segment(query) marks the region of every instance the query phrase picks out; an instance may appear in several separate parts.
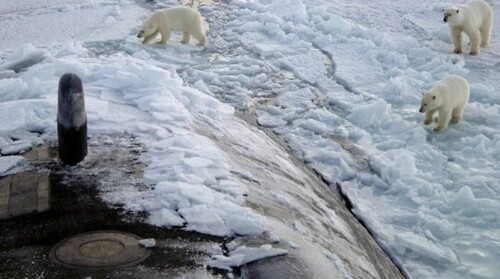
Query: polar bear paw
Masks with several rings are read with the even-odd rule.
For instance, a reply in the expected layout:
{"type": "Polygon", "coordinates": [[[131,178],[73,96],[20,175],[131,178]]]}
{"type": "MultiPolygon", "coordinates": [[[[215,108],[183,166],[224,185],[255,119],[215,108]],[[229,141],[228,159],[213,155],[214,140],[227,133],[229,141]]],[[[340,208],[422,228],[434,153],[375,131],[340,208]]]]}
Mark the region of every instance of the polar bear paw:
{"type": "Polygon", "coordinates": [[[438,126],[433,129],[435,132],[440,132],[446,129],[445,127],[441,126],[438,125],[438,126]]]}

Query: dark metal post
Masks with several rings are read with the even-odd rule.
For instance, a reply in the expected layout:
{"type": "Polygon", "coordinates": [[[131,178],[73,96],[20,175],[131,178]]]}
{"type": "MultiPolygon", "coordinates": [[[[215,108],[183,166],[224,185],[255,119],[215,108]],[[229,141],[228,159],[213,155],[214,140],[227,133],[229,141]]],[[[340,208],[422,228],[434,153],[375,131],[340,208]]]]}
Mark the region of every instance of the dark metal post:
{"type": "Polygon", "coordinates": [[[58,145],[59,157],[64,164],[75,165],[84,159],[87,154],[87,121],[85,109],[83,88],[81,80],[77,75],[70,73],[65,73],[60,79],[58,93],[58,111],[57,118],[58,140],[58,145]]]}

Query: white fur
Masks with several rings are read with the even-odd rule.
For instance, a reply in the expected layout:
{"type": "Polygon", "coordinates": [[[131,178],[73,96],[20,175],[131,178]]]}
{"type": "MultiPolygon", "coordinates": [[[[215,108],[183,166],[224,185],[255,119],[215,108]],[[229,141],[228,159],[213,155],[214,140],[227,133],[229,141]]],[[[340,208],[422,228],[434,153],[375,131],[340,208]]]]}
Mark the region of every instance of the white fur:
{"type": "Polygon", "coordinates": [[[468,35],[471,47],[470,54],[475,55],[479,54],[480,50],[480,47],[489,47],[494,18],[492,8],[483,0],[471,0],[465,4],[455,7],[451,7],[443,10],[444,16],[443,20],[449,24],[451,36],[454,44],[454,53],[462,53],[462,40],[461,35],[463,31],[468,35]]]}
{"type": "Polygon", "coordinates": [[[438,124],[434,130],[435,132],[444,131],[448,126],[450,120],[454,123],[458,123],[463,117],[463,112],[469,99],[469,93],[470,89],[467,80],[457,75],[450,75],[433,85],[428,91],[423,94],[421,103],[420,112],[425,113],[425,125],[432,123],[435,112],[438,112],[438,124]]]}
{"type": "Polygon", "coordinates": [[[188,44],[192,35],[197,40],[199,46],[204,46],[206,42],[206,37],[205,33],[207,28],[207,24],[203,19],[199,12],[189,7],[183,6],[177,6],[170,8],[157,10],[152,13],[143,23],[140,31],[138,35],[139,38],[144,38],[143,43],[144,44],[148,43],[156,37],[159,32],[161,35],[161,39],[160,43],[166,44],[170,37],[172,31],[183,31],[183,37],[181,43],[188,44]]]}

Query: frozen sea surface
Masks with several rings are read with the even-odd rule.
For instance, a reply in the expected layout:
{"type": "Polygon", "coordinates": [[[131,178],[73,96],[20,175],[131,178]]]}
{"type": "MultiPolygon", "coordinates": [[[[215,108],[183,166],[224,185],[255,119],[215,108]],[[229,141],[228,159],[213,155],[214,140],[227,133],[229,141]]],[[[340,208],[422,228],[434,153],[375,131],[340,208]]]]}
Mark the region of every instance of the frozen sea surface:
{"type": "MultiPolygon", "coordinates": [[[[121,191],[105,191],[104,196],[109,202],[126,202],[129,209],[150,211],[150,223],[160,226],[178,226],[215,235],[260,235],[271,227],[285,235],[291,235],[245,205],[247,195],[252,192],[248,187],[257,175],[236,169],[238,162],[231,158],[215,139],[204,134],[207,127],[231,131],[232,139],[238,137],[234,130],[247,131],[232,121],[235,108],[256,116],[257,123],[280,136],[297,157],[318,173],[334,187],[338,183],[353,205],[353,212],[364,222],[380,244],[410,278],[498,278],[500,255],[500,88],[500,30],[494,29],[491,46],[476,57],[453,54],[447,26],[442,22],[441,9],[452,3],[429,1],[322,1],[318,0],[238,1],[215,5],[201,5],[200,10],[210,25],[208,48],[180,45],[180,34],[175,34],[168,46],[141,46],[135,37],[138,26],[150,8],[170,6],[175,1],[138,5],[133,1],[60,1],[43,4],[37,1],[0,2],[0,64],[0,150],[3,155],[15,154],[54,136],[57,80],[67,70],[79,74],[84,82],[90,133],[104,134],[131,133],[147,145],[145,178],[152,190],[144,193],[128,189],[121,191]],[[439,134],[423,124],[423,115],[419,114],[420,94],[447,74],[458,74],[468,79],[471,86],[471,100],[465,111],[464,121],[439,134]]],[[[311,201],[323,209],[320,218],[311,210],[310,218],[293,223],[294,233],[314,239],[322,239],[311,228],[319,230],[321,217],[346,239],[353,237],[342,221],[311,194],[311,201]]],[[[363,261],[349,268],[335,251],[323,251],[324,255],[346,279],[353,276],[352,270],[373,275],[373,266],[363,261]]],[[[295,195],[268,190],[273,199],[290,208],[298,204],[295,195]]],[[[237,253],[217,258],[213,265],[243,263],[244,257],[237,253]]],[[[19,162],[2,160],[2,169],[12,171],[19,162]]],[[[247,145],[254,133],[244,132],[239,140],[247,145]]],[[[500,14],[500,4],[489,0],[496,14],[500,14]]],[[[263,245],[263,252],[282,253],[263,245]]],[[[314,258],[323,268],[324,258],[314,258]]],[[[263,157],[272,152],[262,147],[263,157]]],[[[289,248],[298,247],[291,241],[289,248]]]]}

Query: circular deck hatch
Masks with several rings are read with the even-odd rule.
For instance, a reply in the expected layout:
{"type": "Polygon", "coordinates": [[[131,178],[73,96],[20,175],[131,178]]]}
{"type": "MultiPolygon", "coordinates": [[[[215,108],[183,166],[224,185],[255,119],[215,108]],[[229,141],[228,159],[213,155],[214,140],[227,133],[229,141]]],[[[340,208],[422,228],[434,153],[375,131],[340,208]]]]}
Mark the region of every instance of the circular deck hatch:
{"type": "Polygon", "coordinates": [[[115,231],[94,231],[80,234],[64,239],[52,248],[50,254],[51,259],[55,262],[71,268],[94,269],[112,268],[127,265],[136,264],[144,260],[151,254],[150,250],[146,249],[138,244],[140,238],[132,234],[115,231]]]}

